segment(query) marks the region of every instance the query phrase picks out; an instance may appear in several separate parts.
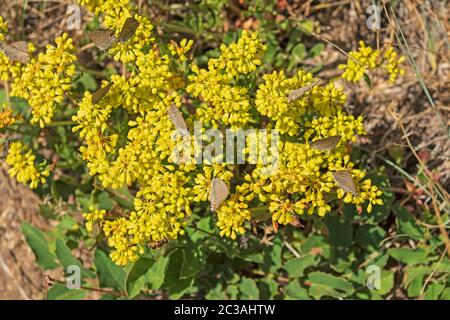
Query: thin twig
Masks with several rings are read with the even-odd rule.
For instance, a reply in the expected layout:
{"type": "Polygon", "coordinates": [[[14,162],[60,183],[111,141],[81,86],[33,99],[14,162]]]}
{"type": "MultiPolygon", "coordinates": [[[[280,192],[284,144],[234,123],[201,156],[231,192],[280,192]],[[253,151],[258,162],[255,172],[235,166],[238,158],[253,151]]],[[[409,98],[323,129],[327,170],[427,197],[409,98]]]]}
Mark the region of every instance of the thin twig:
{"type": "Polygon", "coordinates": [[[301,256],[287,241],[283,241],[283,243],[296,258],[300,258],[301,256]]]}
{"type": "MultiPolygon", "coordinates": [[[[127,295],[122,292],[111,290],[100,288],[92,287],[80,286],[80,289],[91,291],[99,292],[102,293],[111,294],[117,296],[125,296],[127,295]]],[[[64,281],[53,278],[48,275],[45,275],[45,279],[52,283],[66,284],[66,282],[64,281]]]]}
{"type": "Polygon", "coordinates": [[[448,247],[446,247],[439,260],[436,264],[436,265],[433,269],[432,273],[428,276],[425,282],[423,287],[421,289],[420,298],[423,299],[423,295],[427,285],[432,278],[436,272],[444,257],[446,252],[449,253],[448,247]]]}
{"type": "MultiPolygon", "coordinates": [[[[445,244],[445,250],[448,254],[448,255],[450,259],[450,251],[448,250],[450,247],[450,243],[449,238],[442,220],[442,217],[439,209],[437,205],[434,193],[434,189],[430,187],[430,191],[432,194],[432,198],[431,196],[434,211],[438,225],[439,225],[439,229],[443,238],[443,240],[445,244]]],[[[431,180],[430,183],[431,185],[431,180]]]]}

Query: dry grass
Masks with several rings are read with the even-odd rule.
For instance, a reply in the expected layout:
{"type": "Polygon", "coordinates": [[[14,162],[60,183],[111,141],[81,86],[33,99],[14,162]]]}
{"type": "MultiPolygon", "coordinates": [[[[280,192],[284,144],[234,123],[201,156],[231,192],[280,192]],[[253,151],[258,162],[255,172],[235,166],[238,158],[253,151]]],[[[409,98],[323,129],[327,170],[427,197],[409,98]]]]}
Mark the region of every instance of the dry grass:
{"type": "Polygon", "coordinates": [[[38,197],[26,187],[9,178],[7,173],[5,164],[1,162],[0,173],[0,299],[36,299],[41,298],[43,279],[42,271],[38,268],[34,261],[34,256],[31,250],[27,244],[21,232],[21,223],[25,221],[43,229],[48,228],[48,222],[38,214],[38,205],[40,201],[38,197]]]}

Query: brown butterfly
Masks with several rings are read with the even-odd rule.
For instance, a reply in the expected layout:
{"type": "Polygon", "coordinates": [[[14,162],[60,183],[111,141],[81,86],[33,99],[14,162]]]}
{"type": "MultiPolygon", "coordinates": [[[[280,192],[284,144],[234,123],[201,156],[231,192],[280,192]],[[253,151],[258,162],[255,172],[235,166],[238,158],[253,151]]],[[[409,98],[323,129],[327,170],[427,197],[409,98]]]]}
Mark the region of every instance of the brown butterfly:
{"type": "Polygon", "coordinates": [[[2,150],[2,154],[0,154],[0,158],[6,157],[9,151],[10,140],[7,137],[4,142],[2,150]]]}
{"type": "Polygon", "coordinates": [[[341,136],[337,135],[338,136],[333,136],[321,139],[316,140],[311,142],[310,144],[312,148],[323,151],[327,150],[331,150],[335,148],[339,142],[341,138],[341,136]]]}
{"type": "Polygon", "coordinates": [[[155,249],[160,248],[167,244],[168,242],[168,240],[166,239],[161,239],[163,240],[148,243],[148,247],[152,249],[155,249]]]}
{"type": "Polygon", "coordinates": [[[212,186],[210,194],[210,198],[209,198],[211,206],[211,210],[214,212],[218,210],[223,201],[227,198],[229,194],[229,190],[226,184],[219,178],[214,178],[212,181],[212,186]]]}
{"type": "Polygon", "coordinates": [[[30,56],[28,50],[28,44],[24,41],[17,41],[19,42],[14,42],[10,44],[2,43],[0,43],[0,50],[4,52],[4,53],[10,60],[19,62],[25,64],[29,63],[30,59],[30,56]]]}
{"type": "Polygon", "coordinates": [[[344,170],[340,171],[336,171],[333,175],[335,181],[341,189],[342,189],[346,192],[353,194],[354,196],[358,196],[358,194],[355,183],[351,175],[348,171],[344,170]]]}
{"type": "Polygon", "coordinates": [[[107,50],[110,46],[118,41],[122,43],[128,41],[134,34],[139,25],[139,23],[136,19],[132,18],[127,18],[118,37],[115,36],[115,32],[113,30],[103,29],[94,30],[89,32],[89,36],[96,46],[102,50],[107,50]]]}
{"type": "Polygon", "coordinates": [[[189,134],[189,131],[182,115],[178,108],[173,104],[168,110],[168,114],[169,118],[177,130],[180,130],[183,135],[185,135],[189,134]]]}
{"type": "Polygon", "coordinates": [[[294,102],[296,100],[302,96],[307,92],[310,90],[320,82],[320,79],[310,84],[297,89],[291,91],[288,96],[288,103],[294,102]]]}
{"type": "Polygon", "coordinates": [[[113,84],[111,83],[110,83],[104,87],[101,88],[92,94],[92,103],[95,104],[99,103],[102,98],[108,93],[111,88],[113,84]]]}
{"type": "Polygon", "coordinates": [[[123,43],[124,42],[128,41],[135,33],[139,25],[139,23],[136,19],[129,17],[125,22],[123,26],[120,35],[119,33],[118,41],[123,43]]]}

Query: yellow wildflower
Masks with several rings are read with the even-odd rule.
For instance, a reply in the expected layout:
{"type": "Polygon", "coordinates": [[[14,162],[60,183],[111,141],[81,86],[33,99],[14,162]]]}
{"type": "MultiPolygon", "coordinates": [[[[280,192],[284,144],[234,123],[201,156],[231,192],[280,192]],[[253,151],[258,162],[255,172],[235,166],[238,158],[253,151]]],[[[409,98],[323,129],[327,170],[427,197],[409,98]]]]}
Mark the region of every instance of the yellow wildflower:
{"type": "Polygon", "coordinates": [[[10,145],[7,156],[6,163],[11,167],[8,171],[9,175],[16,178],[20,183],[27,184],[33,189],[37,188],[39,184],[43,184],[47,181],[45,177],[49,176],[49,170],[45,168],[45,161],[37,166],[35,164],[35,160],[36,158],[28,148],[19,142],[15,142],[10,145]]]}

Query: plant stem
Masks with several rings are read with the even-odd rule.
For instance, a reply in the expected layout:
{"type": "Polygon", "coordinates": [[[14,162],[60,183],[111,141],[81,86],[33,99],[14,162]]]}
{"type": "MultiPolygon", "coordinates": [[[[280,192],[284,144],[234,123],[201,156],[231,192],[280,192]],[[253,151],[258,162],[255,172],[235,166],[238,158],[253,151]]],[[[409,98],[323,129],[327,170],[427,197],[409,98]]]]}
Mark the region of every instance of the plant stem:
{"type": "MultiPolygon", "coordinates": [[[[99,288],[93,287],[80,286],[80,289],[91,291],[99,292],[103,293],[110,294],[117,296],[126,296],[126,294],[117,291],[99,288]]],[[[44,276],[48,284],[49,283],[53,283],[66,284],[66,282],[64,281],[53,278],[48,275],[46,275],[44,276]]],[[[45,298],[46,300],[46,296],[45,294],[45,298]]]]}

